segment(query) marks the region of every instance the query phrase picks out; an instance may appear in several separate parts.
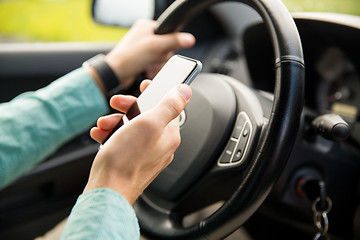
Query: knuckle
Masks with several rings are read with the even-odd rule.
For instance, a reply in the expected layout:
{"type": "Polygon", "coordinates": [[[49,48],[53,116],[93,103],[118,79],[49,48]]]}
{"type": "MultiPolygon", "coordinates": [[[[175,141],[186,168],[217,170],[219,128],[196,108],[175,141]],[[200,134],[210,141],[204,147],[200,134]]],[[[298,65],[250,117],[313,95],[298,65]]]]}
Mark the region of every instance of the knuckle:
{"type": "Polygon", "coordinates": [[[98,127],[101,126],[105,118],[105,116],[101,116],[103,117],[99,117],[97,120],[97,124],[96,124],[98,127]]]}

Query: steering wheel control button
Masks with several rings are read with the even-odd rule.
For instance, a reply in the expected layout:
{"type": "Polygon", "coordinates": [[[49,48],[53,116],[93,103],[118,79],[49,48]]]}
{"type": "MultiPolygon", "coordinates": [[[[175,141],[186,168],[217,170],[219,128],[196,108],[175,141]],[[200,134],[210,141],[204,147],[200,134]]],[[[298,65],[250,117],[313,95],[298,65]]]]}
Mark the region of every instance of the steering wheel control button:
{"type": "Polygon", "coordinates": [[[241,125],[236,125],[234,132],[232,136],[234,138],[239,138],[241,132],[243,128],[243,126],[241,125]]]}
{"type": "Polygon", "coordinates": [[[237,144],[237,141],[230,140],[227,145],[225,149],[220,158],[219,163],[221,163],[225,164],[230,163],[234,152],[234,150],[237,144]]]}
{"type": "Polygon", "coordinates": [[[250,133],[250,129],[251,131],[250,127],[250,123],[246,123],[246,125],[244,129],[242,134],[242,138],[246,138],[247,139],[250,133]]]}
{"type": "Polygon", "coordinates": [[[236,163],[240,162],[243,158],[243,154],[245,151],[248,141],[250,128],[248,123],[247,123],[243,131],[242,136],[239,140],[236,150],[235,149],[236,155],[235,153],[233,160],[232,158],[232,163],[236,163]]]}
{"type": "Polygon", "coordinates": [[[247,128],[245,128],[243,132],[242,137],[247,137],[249,133],[249,129],[247,128]]]}
{"type": "Polygon", "coordinates": [[[236,122],[232,135],[223,153],[218,161],[218,165],[221,166],[237,165],[243,162],[249,141],[251,137],[252,126],[249,118],[245,112],[241,112],[238,116],[236,122]]]}
{"type": "Polygon", "coordinates": [[[241,158],[243,154],[243,153],[242,149],[237,149],[234,155],[233,161],[231,162],[239,161],[241,158]]]}
{"type": "Polygon", "coordinates": [[[237,139],[239,138],[244,127],[246,121],[246,117],[242,114],[239,114],[236,121],[235,127],[232,134],[232,137],[237,139]]]}

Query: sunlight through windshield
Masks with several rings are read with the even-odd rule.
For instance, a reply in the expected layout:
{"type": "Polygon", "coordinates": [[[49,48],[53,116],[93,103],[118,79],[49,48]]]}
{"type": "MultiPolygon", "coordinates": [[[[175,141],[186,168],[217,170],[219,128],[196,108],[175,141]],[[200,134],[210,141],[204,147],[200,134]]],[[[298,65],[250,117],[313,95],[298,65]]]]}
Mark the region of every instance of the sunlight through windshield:
{"type": "MultiPolygon", "coordinates": [[[[102,26],[94,23],[91,18],[91,0],[0,0],[0,42],[35,42],[39,41],[43,42],[80,41],[118,41],[128,30],[114,27],[102,26]]],[[[291,12],[314,11],[343,13],[360,15],[360,0],[284,0],[284,2],[291,12]]]]}

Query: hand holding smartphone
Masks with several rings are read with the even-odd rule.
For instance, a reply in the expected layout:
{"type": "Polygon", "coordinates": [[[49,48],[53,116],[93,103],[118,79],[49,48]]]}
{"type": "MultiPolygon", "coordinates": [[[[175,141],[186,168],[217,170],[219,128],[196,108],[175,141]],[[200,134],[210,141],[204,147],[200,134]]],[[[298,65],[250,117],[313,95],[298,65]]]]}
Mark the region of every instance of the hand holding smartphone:
{"type": "MultiPolygon", "coordinates": [[[[200,61],[194,59],[179,55],[173,55],[154,78],[151,83],[138,98],[136,101],[125,115],[129,120],[130,120],[140,114],[149,110],[157,105],[165,95],[166,93],[176,86],[183,83],[190,85],[191,83],[200,72],[202,68],[202,65],[200,61]]],[[[113,130],[112,130],[104,141],[103,144],[107,141],[114,132],[124,124],[124,122],[122,118],[113,130]]]]}

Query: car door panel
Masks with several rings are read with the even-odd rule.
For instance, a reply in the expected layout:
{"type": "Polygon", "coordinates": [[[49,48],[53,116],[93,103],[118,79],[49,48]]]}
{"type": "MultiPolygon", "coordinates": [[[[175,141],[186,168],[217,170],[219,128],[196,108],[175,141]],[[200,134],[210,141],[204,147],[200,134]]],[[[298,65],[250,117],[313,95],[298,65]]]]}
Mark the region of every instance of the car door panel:
{"type": "MultiPolygon", "coordinates": [[[[37,166],[15,182],[0,192],[0,239],[33,239],[51,228],[58,222],[68,215],[77,197],[84,188],[92,161],[97,151],[97,144],[90,139],[88,130],[63,146],[45,161],[37,166]]],[[[45,86],[72,70],[81,66],[82,62],[99,53],[106,53],[115,45],[111,43],[102,44],[94,43],[31,43],[27,44],[0,44],[0,102],[9,101],[22,92],[35,90],[45,86]]]]}

